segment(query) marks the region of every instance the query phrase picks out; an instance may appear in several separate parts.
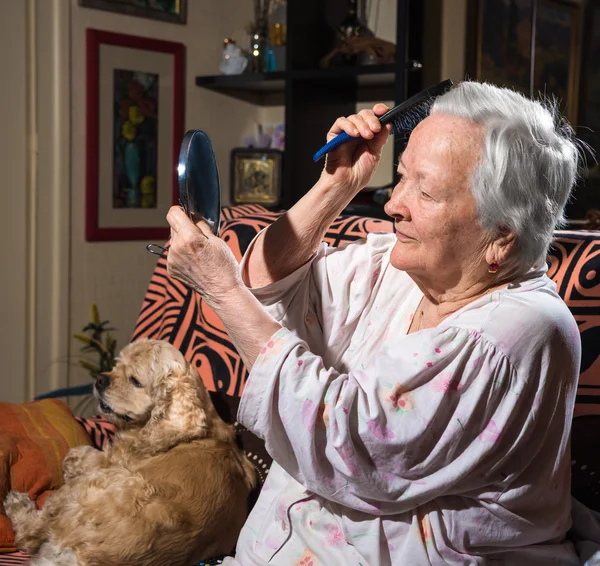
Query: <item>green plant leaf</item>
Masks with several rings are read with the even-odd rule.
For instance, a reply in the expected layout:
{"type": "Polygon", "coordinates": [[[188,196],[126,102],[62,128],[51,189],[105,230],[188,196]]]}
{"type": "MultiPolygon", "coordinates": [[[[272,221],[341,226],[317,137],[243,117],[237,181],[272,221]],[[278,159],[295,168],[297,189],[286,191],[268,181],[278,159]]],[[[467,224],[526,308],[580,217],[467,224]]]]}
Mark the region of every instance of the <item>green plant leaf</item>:
{"type": "Polygon", "coordinates": [[[96,305],[92,304],[91,310],[92,316],[92,321],[86,324],[82,330],[83,333],[74,334],[73,337],[85,344],[79,349],[82,353],[87,354],[91,353],[96,355],[99,363],[95,363],[84,358],[77,362],[88,371],[92,377],[96,377],[99,373],[112,370],[115,363],[116,340],[111,335],[108,331],[116,330],[108,325],[111,323],[107,320],[101,321],[99,312],[96,305]]]}
{"type": "Polygon", "coordinates": [[[91,339],[88,337],[84,335],[80,334],[73,334],[73,337],[76,339],[89,345],[91,344],[91,339]]]}

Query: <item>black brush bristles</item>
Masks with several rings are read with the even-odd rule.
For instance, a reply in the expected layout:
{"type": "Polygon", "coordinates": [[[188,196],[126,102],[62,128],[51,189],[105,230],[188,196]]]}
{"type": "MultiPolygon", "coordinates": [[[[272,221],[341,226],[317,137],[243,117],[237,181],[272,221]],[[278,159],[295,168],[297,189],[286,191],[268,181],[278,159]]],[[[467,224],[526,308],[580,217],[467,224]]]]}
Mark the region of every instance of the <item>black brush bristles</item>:
{"type": "MultiPolygon", "coordinates": [[[[422,120],[428,116],[432,105],[436,98],[445,93],[451,88],[453,84],[451,80],[446,80],[436,85],[424,90],[413,96],[406,101],[394,107],[379,118],[381,125],[392,124],[393,133],[397,135],[405,135],[410,133],[422,120]]],[[[316,162],[326,154],[341,145],[359,139],[349,135],[344,131],[326,144],[313,156],[313,160],[316,162]]]]}
{"type": "Polygon", "coordinates": [[[393,108],[379,118],[381,125],[391,123],[395,134],[401,134],[414,129],[418,123],[428,116],[435,99],[449,90],[453,84],[451,80],[446,80],[436,85],[424,90],[393,108]]]}

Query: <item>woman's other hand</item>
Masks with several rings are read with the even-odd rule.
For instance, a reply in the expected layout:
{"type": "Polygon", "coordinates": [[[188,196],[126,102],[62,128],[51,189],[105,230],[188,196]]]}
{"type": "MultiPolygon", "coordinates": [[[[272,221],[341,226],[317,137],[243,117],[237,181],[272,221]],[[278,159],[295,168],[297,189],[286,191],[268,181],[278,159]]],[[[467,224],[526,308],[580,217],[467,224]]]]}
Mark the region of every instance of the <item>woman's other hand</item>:
{"type": "Polygon", "coordinates": [[[238,263],[233,254],[225,242],[213,234],[209,226],[204,219],[199,218],[195,224],[179,206],[172,206],[167,215],[167,220],[171,227],[171,238],[169,250],[167,256],[167,270],[170,276],[178,280],[199,293],[209,306],[214,307],[224,300],[230,293],[244,286],[241,277],[238,263]]]}
{"type": "Polygon", "coordinates": [[[345,132],[357,140],[346,143],[327,154],[325,166],[320,179],[340,188],[355,194],[368,185],[381,158],[382,149],[388,139],[391,128],[390,124],[382,126],[377,118],[389,110],[386,105],[379,103],[371,109],[361,110],[358,114],[338,118],[326,136],[328,142],[340,133],[345,132]]]}

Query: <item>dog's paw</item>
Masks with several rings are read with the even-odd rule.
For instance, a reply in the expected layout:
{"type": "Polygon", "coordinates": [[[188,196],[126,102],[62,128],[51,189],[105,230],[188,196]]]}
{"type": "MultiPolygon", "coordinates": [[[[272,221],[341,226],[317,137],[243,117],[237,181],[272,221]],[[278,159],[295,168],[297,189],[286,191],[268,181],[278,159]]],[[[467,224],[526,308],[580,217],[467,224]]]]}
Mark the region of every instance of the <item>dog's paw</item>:
{"type": "Polygon", "coordinates": [[[4,508],[7,515],[10,518],[21,511],[26,510],[36,510],[35,503],[30,498],[28,494],[26,493],[13,490],[8,493],[4,501],[4,508]]]}

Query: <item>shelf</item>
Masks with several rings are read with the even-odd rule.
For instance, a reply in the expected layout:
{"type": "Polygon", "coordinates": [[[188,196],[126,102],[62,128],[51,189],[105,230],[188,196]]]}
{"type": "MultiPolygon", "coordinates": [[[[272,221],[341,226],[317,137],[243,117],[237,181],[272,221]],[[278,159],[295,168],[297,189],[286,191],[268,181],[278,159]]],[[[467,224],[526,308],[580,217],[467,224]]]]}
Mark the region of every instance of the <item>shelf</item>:
{"type": "Polygon", "coordinates": [[[283,95],[285,88],[286,72],[274,72],[270,73],[245,73],[237,75],[196,76],[196,85],[205,88],[242,100],[259,105],[271,105],[284,104],[283,95]]]}
{"type": "Polygon", "coordinates": [[[331,89],[347,87],[349,81],[357,86],[357,101],[363,101],[393,99],[396,65],[370,65],[357,67],[345,67],[326,69],[283,71],[268,73],[247,73],[236,75],[196,76],[196,85],[205,88],[255,104],[264,105],[282,104],[286,81],[325,84],[331,89]]]}

